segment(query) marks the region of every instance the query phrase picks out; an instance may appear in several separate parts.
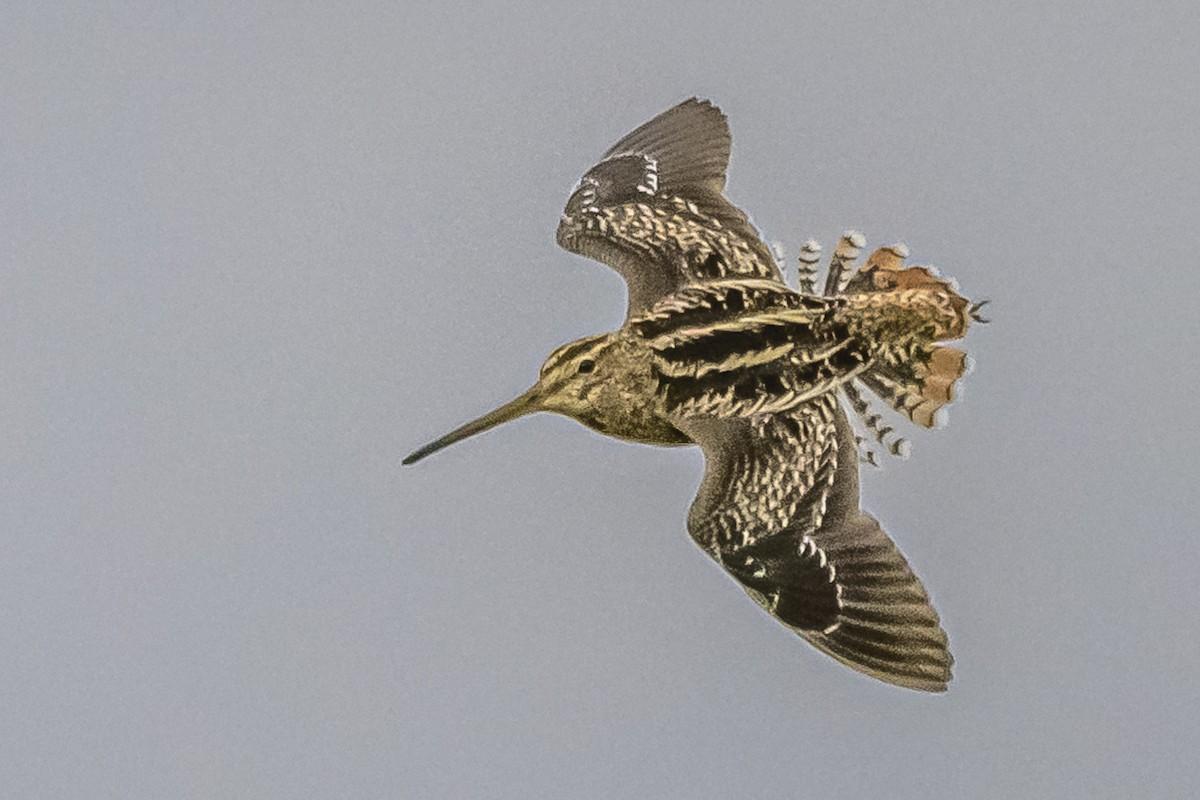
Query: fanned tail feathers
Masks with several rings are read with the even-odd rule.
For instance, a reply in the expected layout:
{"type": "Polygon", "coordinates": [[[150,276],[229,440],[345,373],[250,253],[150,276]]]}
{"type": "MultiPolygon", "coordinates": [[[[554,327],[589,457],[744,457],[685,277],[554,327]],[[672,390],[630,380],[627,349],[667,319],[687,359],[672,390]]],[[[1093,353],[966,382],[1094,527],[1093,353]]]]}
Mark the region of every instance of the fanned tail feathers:
{"type": "Polygon", "coordinates": [[[979,320],[978,308],[960,294],[954,282],[940,276],[932,267],[903,265],[909,251],[902,244],[876,249],[846,283],[845,295],[852,309],[852,325],[861,331],[875,331],[885,341],[901,330],[906,332],[878,349],[869,368],[857,377],[862,383],[895,409],[922,427],[931,428],[940,425],[939,411],[954,399],[955,383],[969,370],[969,360],[963,350],[939,343],[963,338],[972,319],[979,320]]]}
{"type": "Polygon", "coordinates": [[[902,363],[878,363],[858,377],[862,382],[892,407],[920,426],[927,428],[937,427],[939,423],[939,411],[954,399],[956,382],[968,371],[970,361],[964,351],[951,346],[935,345],[919,348],[912,359],[902,363]]]}

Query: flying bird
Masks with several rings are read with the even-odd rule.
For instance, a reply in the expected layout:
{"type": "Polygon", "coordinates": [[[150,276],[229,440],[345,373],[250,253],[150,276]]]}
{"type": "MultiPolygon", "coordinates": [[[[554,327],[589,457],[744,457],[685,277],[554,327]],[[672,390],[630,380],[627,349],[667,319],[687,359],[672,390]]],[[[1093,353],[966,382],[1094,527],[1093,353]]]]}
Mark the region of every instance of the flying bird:
{"type": "Polygon", "coordinates": [[[860,509],[859,460],[874,460],[871,437],[895,453],[904,446],[866,399],[871,393],[920,427],[935,427],[969,361],[964,351],[946,343],[963,338],[983,303],[973,304],[928,266],[906,266],[904,245],[879,248],[858,266],[862,235],[847,232],[832,254],[822,292],[814,284],[820,246],[810,240],[800,252],[799,291],[788,286],[773,255],[749,220],[724,194],[731,139],[725,114],[709,102],[693,98],[671,108],[622,138],[584,175],[568,199],[556,235],[562,248],[612,266],[628,283],[628,308],[621,329],[563,344],[546,359],[536,383],[516,399],[415,451],[402,462],[409,465],[453,443],[536,410],[560,413],[608,436],[657,445],[700,445],[706,460],[704,478],[686,519],[690,536],[763,608],[818,649],[862,673],[899,686],[944,692],[953,662],[945,632],[921,582],[877,520],[860,509]],[[860,417],[867,436],[857,436],[845,408],[860,417]]]}

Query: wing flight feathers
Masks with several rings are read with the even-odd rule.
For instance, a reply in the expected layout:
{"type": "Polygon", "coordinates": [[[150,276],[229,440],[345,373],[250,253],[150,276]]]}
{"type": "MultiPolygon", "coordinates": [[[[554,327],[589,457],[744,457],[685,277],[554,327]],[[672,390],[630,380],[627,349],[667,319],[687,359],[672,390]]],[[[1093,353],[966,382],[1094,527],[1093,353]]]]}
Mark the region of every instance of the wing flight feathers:
{"type": "Polygon", "coordinates": [[[624,277],[629,289],[628,319],[645,312],[660,300],[687,285],[733,277],[759,278],[783,283],[773,257],[746,215],[726,199],[723,193],[731,143],[726,117],[711,103],[692,98],[664,112],[621,139],[602,160],[586,172],[567,203],[558,227],[557,241],[564,249],[608,264],[624,277]]]}
{"type": "Polygon", "coordinates": [[[689,516],[689,531],[698,544],[725,568],[762,607],[817,648],[850,667],[885,682],[922,691],[944,691],[952,675],[947,636],[921,582],[878,522],[859,508],[858,467],[854,433],[833,391],[786,413],[748,419],[711,419],[691,422],[684,431],[705,449],[706,474],[689,516]]]}

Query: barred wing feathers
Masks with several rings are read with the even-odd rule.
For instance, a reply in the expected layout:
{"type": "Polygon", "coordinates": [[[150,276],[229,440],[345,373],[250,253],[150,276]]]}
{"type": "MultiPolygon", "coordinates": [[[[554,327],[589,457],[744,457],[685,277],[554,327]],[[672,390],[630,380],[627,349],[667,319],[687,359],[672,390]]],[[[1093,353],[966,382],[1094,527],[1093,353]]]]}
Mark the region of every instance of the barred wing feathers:
{"type": "Polygon", "coordinates": [[[693,419],[680,425],[703,448],[706,456],[706,475],[689,515],[689,531],[698,544],[740,582],[755,602],[818,648],[852,668],[883,681],[918,690],[944,692],[952,673],[946,634],[922,584],[878,522],[859,508],[857,453],[852,429],[832,392],[785,414],[747,419],[693,419]]]}
{"type": "Polygon", "coordinates": [[[635,316],[684,285],[737,275],[783,282],[774,260],[746,215],[726,199],[723,193],[732,140],[724,114],[709,102],[692,98],[657,116],[620,140],[585,174],[567,202],[557,233],[557,242],[568,251],[604,262],[623,275],[629,289],[629,317],[635,316]]]}

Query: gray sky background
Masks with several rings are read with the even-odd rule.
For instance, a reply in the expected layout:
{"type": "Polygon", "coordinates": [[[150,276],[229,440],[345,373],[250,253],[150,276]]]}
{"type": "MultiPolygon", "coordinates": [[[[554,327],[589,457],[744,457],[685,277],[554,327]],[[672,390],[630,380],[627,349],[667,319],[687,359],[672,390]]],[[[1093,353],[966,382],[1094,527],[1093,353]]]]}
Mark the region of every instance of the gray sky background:
{"type": "Polygon", "coordinates": [[[217,4],[7,4],[0,22],[0,778],[5,796],[26,798],[409,797],[415,798],[1040,797],[1191,797],[1200,778],[1200,606],[1196,474],[1200,266],[1200,12],[1193,3],[729,4],[442,4],[217,4]],[[817,653],[764,614],[689,541],[684,520],[703,467],[699,451],[618,444],[559,417],[533,416],[402,470],[408,451],[524,389],[553,346],[620,323],[625,290],[615,273],[558,250],[552,233],[573,182],[618,136],[691,94],[714,99],[730,116],[735,142],[729,190],[769,238],[789,245],[858,227],[873,245],[901,240],[993,306],[967,343],[978,365],[943,431],[912,433],[914,456],[864,476],[864,506],[880,517],[927,582],[952,638],[957,677],[946,696],[927,696],[872,682],[817,653]]]}

